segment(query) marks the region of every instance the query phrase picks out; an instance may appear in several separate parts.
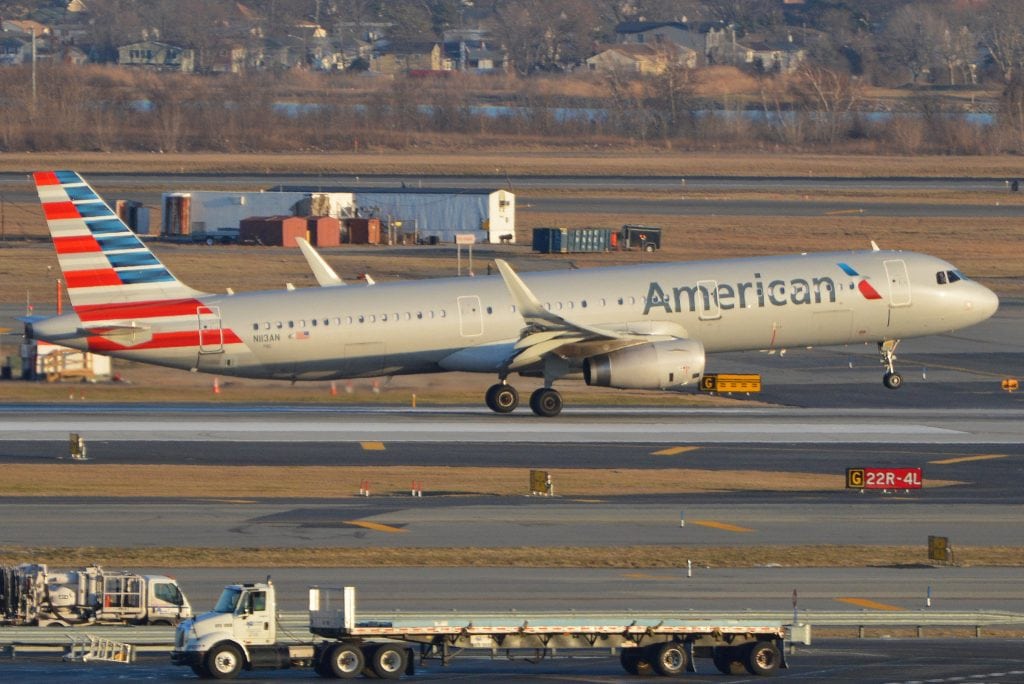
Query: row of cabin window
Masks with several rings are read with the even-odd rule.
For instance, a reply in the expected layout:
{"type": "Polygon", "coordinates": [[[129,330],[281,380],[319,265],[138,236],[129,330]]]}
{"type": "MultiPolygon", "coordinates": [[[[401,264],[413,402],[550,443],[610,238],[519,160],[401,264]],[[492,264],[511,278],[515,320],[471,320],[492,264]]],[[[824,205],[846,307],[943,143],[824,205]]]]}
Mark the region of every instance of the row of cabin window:
{"type": "MultiPolygon", "coordinates": [[[[307,320],[289,321],[278,321],[273,323],[268,321],[253,323],[253,330],[307,328],[307,320]]],[[[346,316],[343,324],[366,323],[376,323],[379,315],[371,314],[362,314],[355,316],[346,316]]],[[[341,317],[314,319],[309,320],[309,327],[337,325],[342,325],[343,321],[341,317]]],[[[410,311],[403,314],[398,313],[390,314],[380,314],[378,319],[382,322],[405,320],[412,320],[413,315],[410,311]]],[[[415,318],[419,320],[426,318],[447,318],[446,310],[442,309],[436,311],[416,312],[415,318]]],[[[575,301],[560,302],[549,302],[544,305],[546,309],[553,310],[574,309],[576,305],[575,301]]],[[[638,297],[619,297],[617,301],[618,305],[646,303],[646,296],[638,297]]],[[[579,304],[580,308],[588,308],[588,300],[581,300],[579,304]]],[[[493,307],[489,306],[484,309],[488,315],[493,315],[493,307]]],[[[517,309],[516,305],[510,305],[509,310],[514,313],[517,309]]],[[[600,301],[601,306],[607,306],[607,300],[603,298],[600,301]]]]}

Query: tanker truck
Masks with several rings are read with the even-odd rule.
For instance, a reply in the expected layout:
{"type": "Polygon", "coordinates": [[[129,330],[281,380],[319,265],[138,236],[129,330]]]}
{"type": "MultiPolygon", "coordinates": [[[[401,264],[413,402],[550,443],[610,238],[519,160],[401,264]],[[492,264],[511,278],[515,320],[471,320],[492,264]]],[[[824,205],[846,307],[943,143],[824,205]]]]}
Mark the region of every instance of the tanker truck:
{"type": "Polygon", "coordinates": [[[192,616],[191,606],[174,579],[163,575],[145,575],[124,571],[108,571],[97,565],[65,571],[52,571],[44,564],[29,563],[13,566],[0,566],[0,623],[14,625],[67,626],[102,624],[132,624],[173,625],[192,616]]]}

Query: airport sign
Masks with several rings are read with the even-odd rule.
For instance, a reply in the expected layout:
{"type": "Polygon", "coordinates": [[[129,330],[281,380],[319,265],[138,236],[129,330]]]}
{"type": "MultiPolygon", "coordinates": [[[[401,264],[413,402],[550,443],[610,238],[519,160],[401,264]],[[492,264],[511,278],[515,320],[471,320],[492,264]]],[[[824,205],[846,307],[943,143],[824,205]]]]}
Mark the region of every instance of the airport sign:
{"type": "Polygon", "coordinates": [[[879,468],[865,467],[863,468],[848,468],[846,472],[846,489],[878,489],[882,490],[895,489],[923,489],[923,476],[921,468],[879,468]]]}

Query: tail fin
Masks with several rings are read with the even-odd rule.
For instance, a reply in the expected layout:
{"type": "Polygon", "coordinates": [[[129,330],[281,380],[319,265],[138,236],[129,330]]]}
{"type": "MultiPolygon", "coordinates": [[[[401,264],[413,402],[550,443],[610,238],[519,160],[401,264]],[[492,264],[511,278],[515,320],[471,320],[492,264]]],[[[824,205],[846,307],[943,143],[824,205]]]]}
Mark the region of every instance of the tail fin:
{"type": "Polygon", "coordinates": [[[72,305],[76,309],[98,305],[192,298],[204,294],[181,283],[168,270],[81,177],[74,171],[35,172],[34,179],[72,305]]]}

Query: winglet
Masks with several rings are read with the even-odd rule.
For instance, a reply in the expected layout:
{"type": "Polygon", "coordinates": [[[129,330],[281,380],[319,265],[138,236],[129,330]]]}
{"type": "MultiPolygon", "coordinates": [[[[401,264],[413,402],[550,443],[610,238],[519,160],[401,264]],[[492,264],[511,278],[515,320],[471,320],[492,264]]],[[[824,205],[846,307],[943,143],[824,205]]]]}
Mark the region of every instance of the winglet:
{"type": "Polygon", "coordinates": [[[538,319],[551,321],[560,318],[549,313],[540,303],[522,280],[509,265],[505,260],[495,258],[495,263],[511,295],[524,319],[538,319]]]}
{"type": "Polygon", "coordinates": [[[342,286],[346,284],[310,244],[306,239],[300,238],[296,238],[295,240],[307,261],[319,285],[323,287],[342,286]]]}

